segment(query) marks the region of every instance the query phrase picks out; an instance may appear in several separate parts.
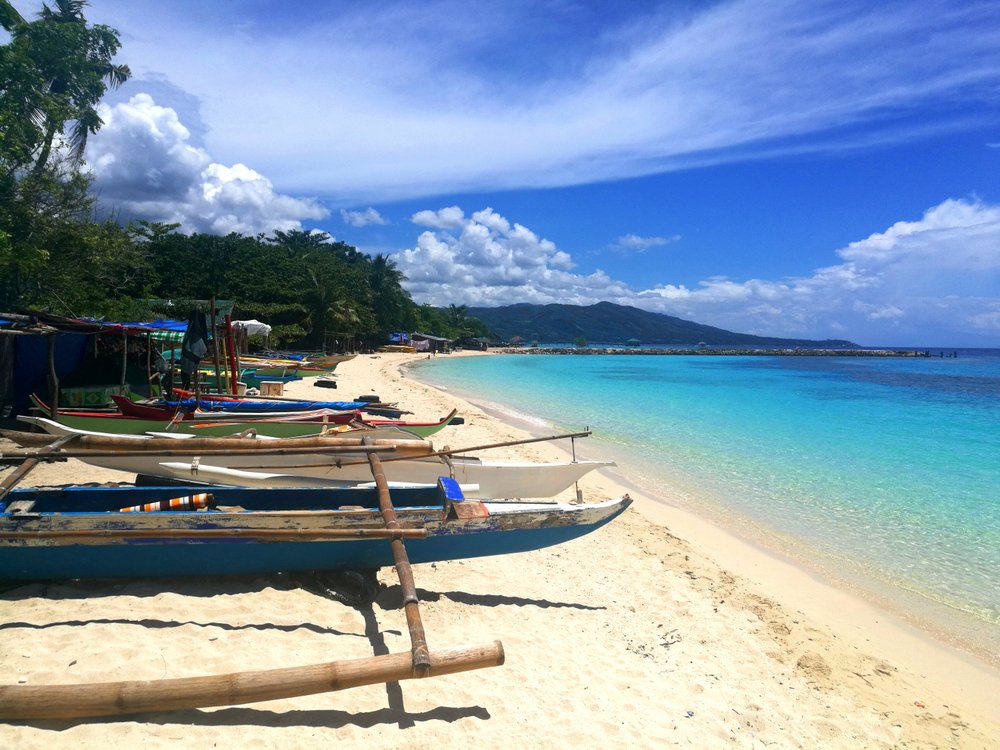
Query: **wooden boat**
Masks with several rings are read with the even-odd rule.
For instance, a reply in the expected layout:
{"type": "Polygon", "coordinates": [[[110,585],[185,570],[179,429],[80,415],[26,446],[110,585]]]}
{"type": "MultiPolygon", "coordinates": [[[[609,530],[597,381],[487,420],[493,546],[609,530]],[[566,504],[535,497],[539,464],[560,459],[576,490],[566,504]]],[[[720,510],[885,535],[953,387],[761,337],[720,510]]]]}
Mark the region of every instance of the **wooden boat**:
{"type": "MultiPolygon", "coordinates": [[[[235,412],[183,412],[179,421],[176,412],[172,417],[163,414],[153,419],[128,416],[119,412],[68,410],[57,410],[55,421],[80,430],[117,434],[143,434],[153,432],[175,432],[203,436],[229,436],[251,429],[261,436],[274,437],[299,437],[322,434],[332,427],[354,423],[370,427],[395,427],[422,437],[429,437],[455,421],[457,417],[457,409],[440,420],[431,422],[370,418],[364,419],[361,411],[339,411],[321,409],[307,412],[262,412],[258,414],[246,414],[235,412]]],[[[35,396],[31,396],[36,408],[46,414],[50,413],[49,407],[35,396]]]]}
{"type": "Polygon", "coordinates": [[[295,419],[299,421],[314,421],[323,422],[326,415],[339,411],[345,416],[335,422],[340,424],[358,420],[367,425],[377,427],[395,426],[425,437],[434,434],[453,422],[457,416],[457,409],[439,421],[425,422],[395,418],[383,418],[373,415],[381,411],[398,411],[390,405],[361,401],[348,402],[330,401],[305,401],[294,399],[272,399],[238,398],[212,395],[201,399],[185,398],[176,401],[153,403],[140,403],[123,396],[116,396],[112,399],[122,414],[154,420],[170,420],[180,411],[193,415],[187,418],[203,421],[208,414],[217,415],[221,419],[230,418],[295,419]],[[312,412],[308,418],[301,415],[305,412],[312,412]],[[313,405],[314,409],[304,409],[300,407],[313,405]],[[345,417],[349,412],[353,418],[345,417]]]}
{"type": "Polygon", "coordinates": [[[347,412],[356,412],[365,406],[365,402],[329,401],[322,402],[291,400],[255,400],[204,396],[198,399],[190,398],[167,401],[155,399],[144,402],[137,402],[124,396],[116,395],[112,400],[120,412],[127,416],[158,420],[170,419],[179,411],[186,414],[197,411],[227,414],[258,414],[287,415],[308,411],[327,410],[347,412]]]}
{"type": "Polygon", "coordinates": [[[294,399],[273,399],[218,396],[211,394],[197,399],[189,398],[174,400],[150,400],[146,402],[136,402],[126,397],[118,395],[112,400],[123,414],[149,419],[169,418],[178,411],[186,412],[196,410],[218,412],[231,412],[243,414],[256,414],[266,412],[292,412],[325,409],[344,411],[360,410],[370,414],[396,419],[402,417],[403,411],[391,404],[373,403],[365,401],[310,401],[294,399]]]}
{"type": "MultiPolygon", "coordinates": [[[[45,528],[43,518],[59,527],[58,510],[33,512],[38,500],[8,501],[11,489],[43,459],[58,452],[63,445],[80,440],[79,436],[66,436],[21,458],[20,463],[0,484],[1,515],[16,516],[14,528],[0,535],[0,551],[11,546],[15,554],[14,569],[19,569],[15,553],[53,542],[63,542],[74,548],[89,538],[152,542],[165,552],[171,541],[196,546],[213,537],[233,541],[255,540],[261,544],[287,544],[289,538],[320,544],[339,539],[349,544],[378,535],[387,541],[400,586],[411,646],[409,652],[318,664],[217,675],[91,684],[32,685],[0,685],[0,720],[64,719],[241,704],[339,690],[357,686],[426,677],[501,665],[505,661],[502,643],[430,651],[419,611],[419,598],[403,539],[409,537],[428,539],[428,528],[405,528],[400,524],[380,460],[374,448],[366,455],[378,493],[377,513],[383,525],[378,528],[336,529],[301,530],[284,528],[273,515],[263,529],[239,527],[205,528],[200,522],[186,528],[101,528],[98,520],[79,529],[45,528]],[[25,521],[39,524],[39,529],[22,528],[25,521]]],[[[434,515],[452,523],[449,534],[462,534],[469,518],[489,518],[487,506],[467,503],[446,480],[441,486],[448,489],[444,504],[434,515]]],[[[542,539],[537,535],[553,523],[545,523],[536,528],[525,528],[523,523],[511,530],[515,544],[526,544],[525,534],[535,532],[534,545],[542,539]]],[[[143,506],[97,513],[123,515],[139,510],[140,517],[163,514],[143,506]]],[[[358,510],[353,507],[338,506],[341,519],[358,510]]],[[[136,545],[139,561],[146,557],[141,544],[136,545]]],[[[202,505],[207,510],[212,506],[205,495],[202,505]]],[[[298,511],[298,522],[311,511],[298,511]]],[[[247,550],[230,546],[224,553],[247,550]]],[[[175,499],[167,503],[170,508],[178,504],[175,499]]],[[[232,507],[221,512],[240,512],[232,507]]],[[[124,569],[114,565],[116,574],[124,569]]]]}
{"type": "MultiPolygon", "coordinates": [[[[42,418],[35,418],[35,424],[50,434],[1,431],[22,446],[45,446],[56,437],[77,436],[71,451],[61,451],[59,455],[73,456],[92,465],[150,476],[212,484],[255,486],[282,486],[351,485],[370,481],[371,476],[360,437],[317,436],[291,439],[247,438],[203,438],[180,435],[161,437],[88,433],[42,418]]],[[[475,456],[453,455],[459,451],[435,452],[431,443],[399,430],[379,428],[365,443],[393,451],[384,459],[385,473],[390,481],[424,484],[435,482],[439,476],[450,475],[463,485],[478,485],[480,497],[552,497],[570,486],[588,472],[615,464],[602,461],[582,461],[539,463],[485,461],[475,456]]]]}
{"type": "MultiPolygon", "coordinates": [[[[274,490],[193,486],[141,487],[136,486],[14,489],[0,505],[0,578],[43,580],[78,578],[225,575],[312,570],[368,570],[394,564],[390,536],[378,507],[378,489],[296,489],[274,490]],[[196,510],[194,501],[173,503],[181,510],[161,510],[169,501],[211,493],[207,506],[196,510]],[[152,510],[136,510],[150,504],[152,510]]],[[[412,564],[522,552],[559,544],[596,530],[623,512],[631,502],[628,496],[590,505],[467,500],[453,480],[443,480],[433,487],[391,490],[396,515],[412,564]]]]}

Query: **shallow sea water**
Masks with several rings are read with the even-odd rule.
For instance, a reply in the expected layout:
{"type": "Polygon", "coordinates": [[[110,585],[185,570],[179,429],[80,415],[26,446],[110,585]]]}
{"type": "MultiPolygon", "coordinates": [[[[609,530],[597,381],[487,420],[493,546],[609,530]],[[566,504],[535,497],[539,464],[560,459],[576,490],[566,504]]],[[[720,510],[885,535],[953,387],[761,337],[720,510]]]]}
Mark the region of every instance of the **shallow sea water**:
{"type": "Polygon", "coordinates": [[[958,351],[958,357],[895,358],[638,355],[512,355],[424,360],[416,364],[412,375],[480,404],[487,402],[511,415],[567,431],[590,427],[595,435],[586,441],[586,458],[615,458],[623,475],[654,496],[664,484],[680,492],[681,504],[730,528],[807,562],[813,567],[892,600],[902,611],[935,621],[944,632],[966,631],[982,650],[995,646],[1000,624],[1000,350],[958,351]]]}

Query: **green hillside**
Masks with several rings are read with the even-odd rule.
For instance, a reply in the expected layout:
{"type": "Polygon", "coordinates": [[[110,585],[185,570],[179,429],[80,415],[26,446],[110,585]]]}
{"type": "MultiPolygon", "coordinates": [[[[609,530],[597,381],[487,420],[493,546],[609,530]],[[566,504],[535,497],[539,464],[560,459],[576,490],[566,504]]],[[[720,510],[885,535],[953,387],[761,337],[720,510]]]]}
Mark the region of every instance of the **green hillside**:
{"type": "Polygon", "coordinates": [[[669,316],[602,301],[590,306],[517,304],[498,308],[469,307],[466,314],[483,322],[500,340],[507,341],[520,336],[526,343],[537,342],[541,344],[572,343],[581,337],[591,344],[624,344],[635,339],[642,345],[696,345],[703,342],[710,345],[788,346],[856,347],[854,343],[843,340],[826,340],[792,339],[758,336],[733,332],[669,316]]]}

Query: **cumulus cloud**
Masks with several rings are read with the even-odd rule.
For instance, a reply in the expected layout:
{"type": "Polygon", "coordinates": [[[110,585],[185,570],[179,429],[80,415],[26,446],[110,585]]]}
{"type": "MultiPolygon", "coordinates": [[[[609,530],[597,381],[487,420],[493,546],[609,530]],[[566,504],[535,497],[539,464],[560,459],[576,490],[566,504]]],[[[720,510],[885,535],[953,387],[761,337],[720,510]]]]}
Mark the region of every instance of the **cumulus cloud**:
{"type": "Polygon", "coordinates": [[[369,207],[363,211],[341,210],[341,218],[347,224],[353,227],[359,228],[371,225],[385,225],[389,223],[376,209],[369,207]]]}
{"type": "Polygon", "coordinates": [[[662,246],[681,240],[680,235],[674,235],[670,237],[644,237],[634,234],[627,234],[618,238],[609,248],[613,251],[625,254],[636,253],[641,253],[651,248],[662,246]]]}
{"type": "Polygon", "coordinates": [[[138,94],[128,101],[111,106],[102,105],[99,112],[105,124],[98,136],[89,140],[86,155],[87,163],[95,178],[95,187],[100,203],[123,217],[181,224],[182,231],[224,234],[235,232],[249,234],[301,228],[303,219],[323,219],[329,212],[316,202],[279,194],[269,179],[240,162],[229,166],[215,162],[206,150],[190,144],[190,134],[173,109],[157,105],[150,95],[138,94]]]}
{"type": "Polygon", "coordinates": [[[811,274],[774,280],[760,279],[735,280],[722,276],[706,278],[693,287],[682,284],[661,284],[637,289],[600,271],[577,275],[570,253],[488,208],[468,216],[457,206],[414,214],[413,221],[430,229],[421,233],[414,247],[393,256],[409,279],[406,286],[419,303],[495,306],[517,302],[592,304],[606,300],[743,332],[771,336],[839,338],[849,331],[864,344],[928,344],[923,334],[929,330],[942,331],[956,340],[1000,342],[1000,300],[995,293],[1000,276],[1000,208],[977,200],[947,200],[925,212],[920,219],[901,222],[831,253],[842,262],[812,270],[811,274]]]}

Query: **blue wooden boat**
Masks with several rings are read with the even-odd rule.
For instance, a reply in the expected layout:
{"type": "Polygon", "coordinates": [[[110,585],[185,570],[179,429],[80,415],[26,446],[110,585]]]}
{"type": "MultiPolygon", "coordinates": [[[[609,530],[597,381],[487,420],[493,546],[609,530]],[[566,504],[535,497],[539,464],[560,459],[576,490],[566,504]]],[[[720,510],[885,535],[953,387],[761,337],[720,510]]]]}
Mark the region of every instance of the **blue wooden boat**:
{"type": "MultiPolygon", "coordinates": [[[[373,569],[394,564],[388,532],[379,510],[377,490],[362,488],[289,488],[273,489],[174,485],[14,489],[0,503],[0,579],[53,580],[72,578],[191,576],[270,573],[280,571],[373,569]],[[180,510],[124,510],[138,507],[171,502],[180,510]],[[199,502],[191,499],[202,492],[212,496],[199,502]]],[[[631,502],[628,496],[590,505],[496,500],[467,500],[454,480],[442,478],[436,487],[393,488],[392,498],[411,563],[422,563],[521,552],[559,544],[596,530],[623,512],[631,502]]]]}

